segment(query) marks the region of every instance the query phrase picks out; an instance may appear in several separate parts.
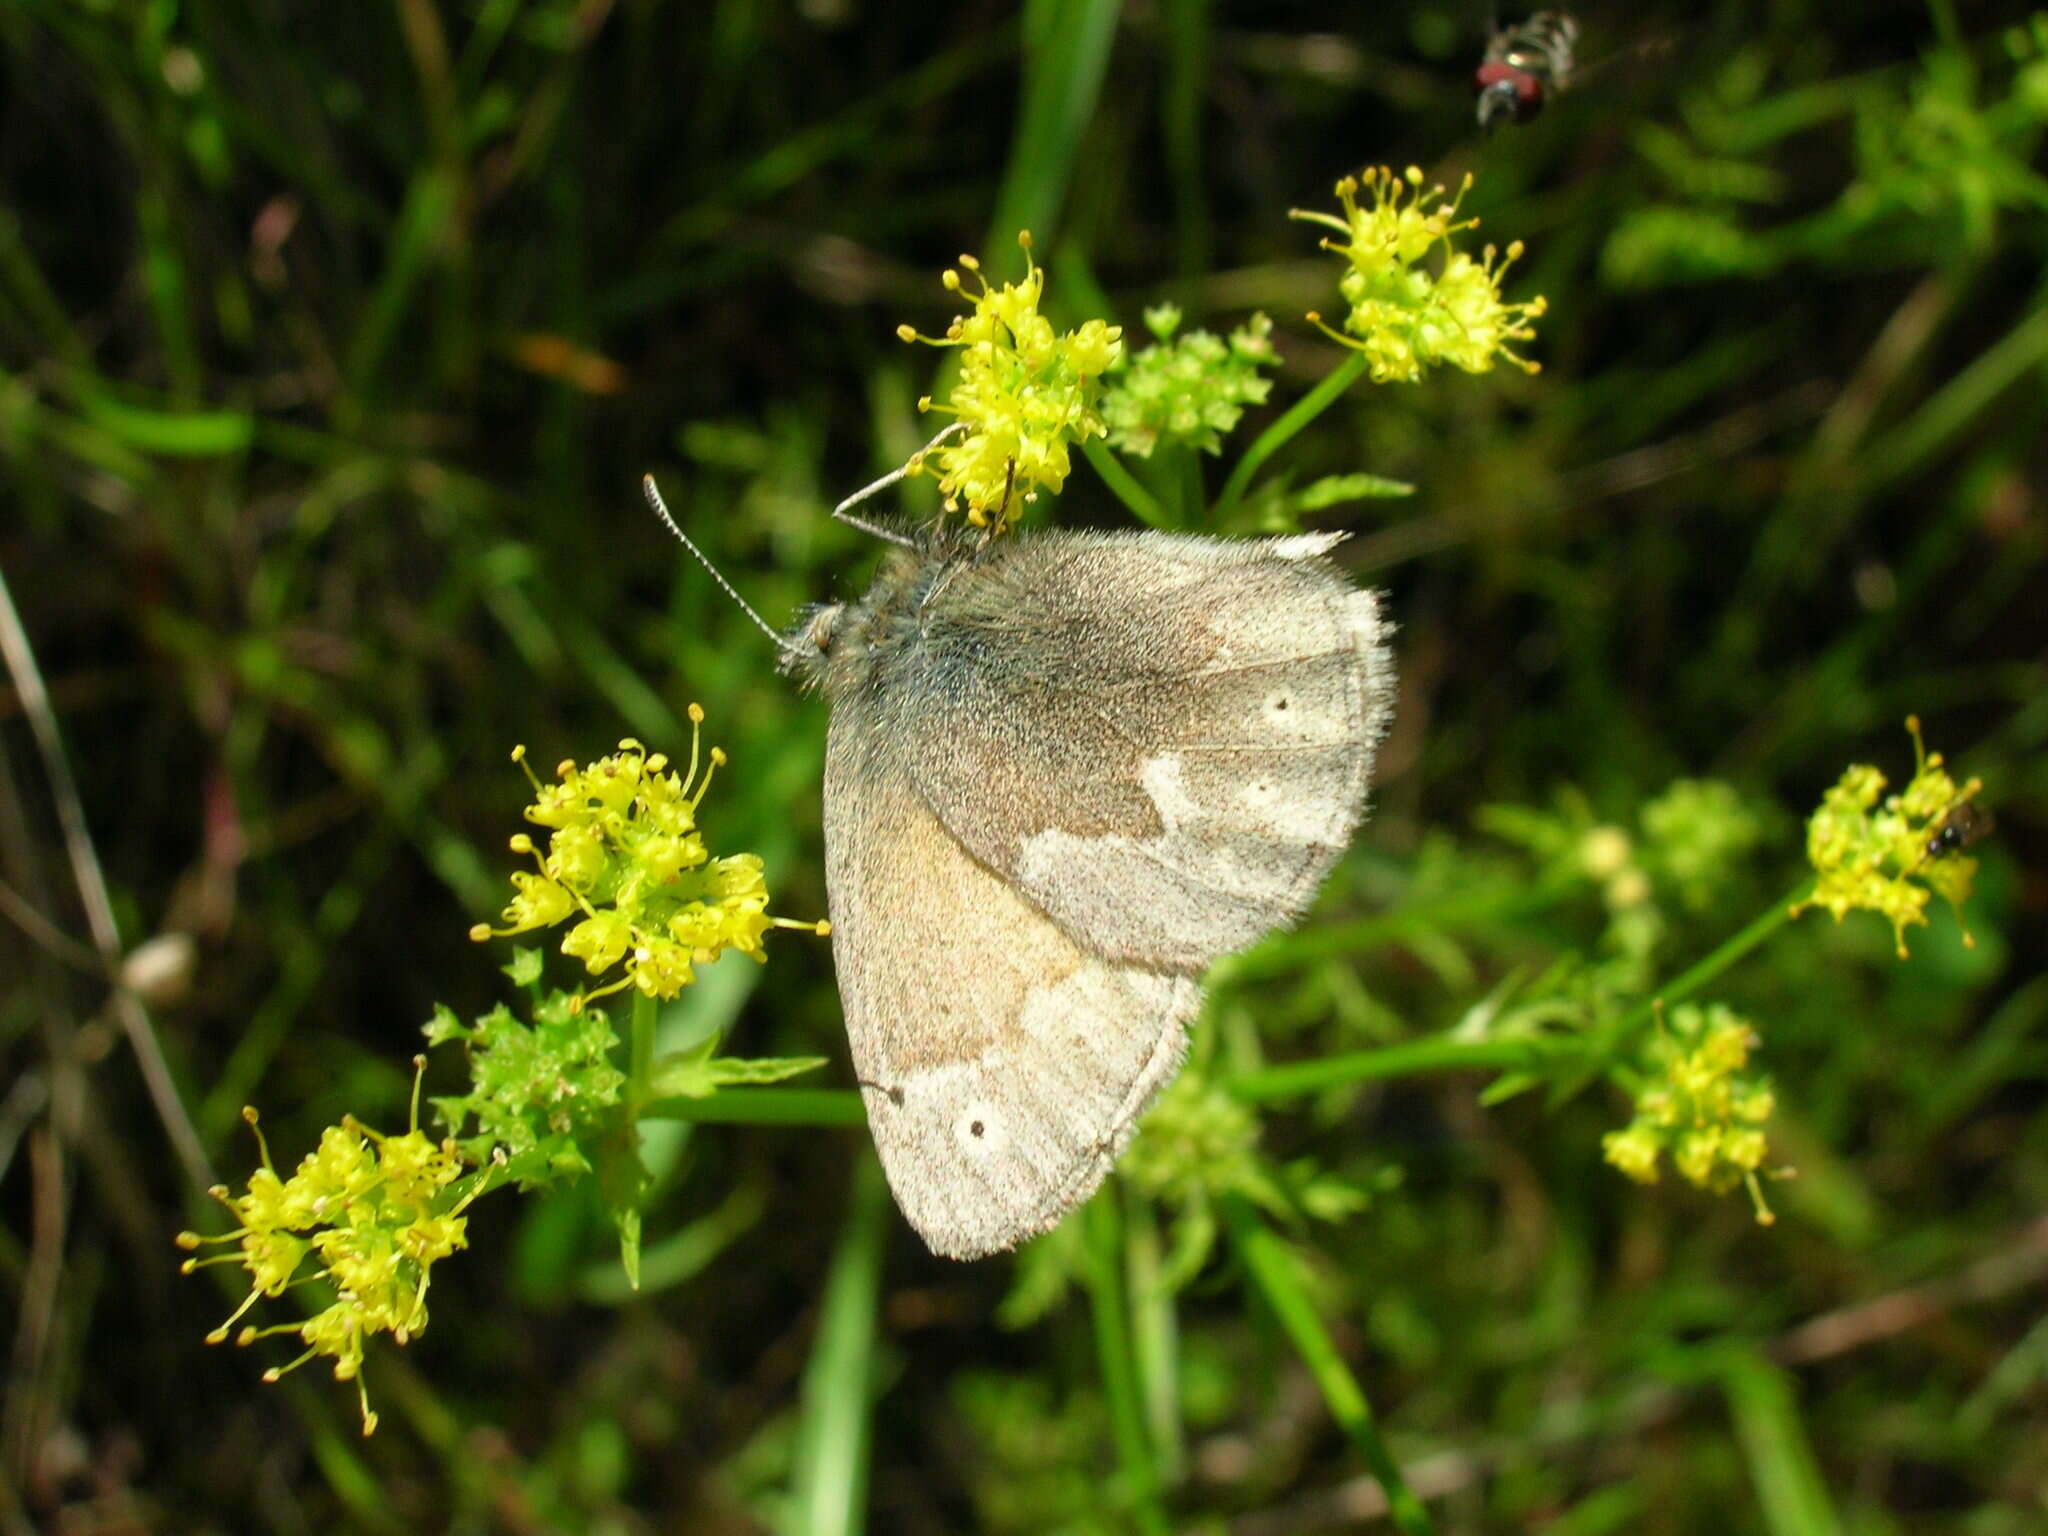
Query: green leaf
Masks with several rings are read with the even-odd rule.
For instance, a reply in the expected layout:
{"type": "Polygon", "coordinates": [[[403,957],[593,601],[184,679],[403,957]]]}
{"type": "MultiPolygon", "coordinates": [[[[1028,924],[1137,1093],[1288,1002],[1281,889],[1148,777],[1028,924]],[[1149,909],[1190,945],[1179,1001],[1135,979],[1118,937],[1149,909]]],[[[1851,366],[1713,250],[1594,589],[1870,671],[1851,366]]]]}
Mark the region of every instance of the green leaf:
{"type": "Polygon", "coordinates": [[[471,1033],[450,1008],[437,1003],[431,1020],[422,1029],[430,1047],[438,1046],[453,1040],[467,1039],[471,1033]]]}
{"type": "Polygon", "coordinates": [[[717,1042],[713,1039],[696,1049],[667,1056],[653,1066],[649,1098],[706,1098],[723,1086],[741,1084],[763,1084],[779,1082],[826,1065],[828,1058],[816,1057],[743,1059],[708,1055],[717,1042]]]}
{"type": "Polygon", "coordinates": [[[1080,1221],[1067,1221],[1022,1246],[1016,1253],[1011,1287],[994,1314],[999,1327],[1014,1330],[1026,1328],[1046,1317],[1064,1302],[1087,1263],[1084,1227],[1080,1221]]]}
{"type": "Polygon", "coordinates": [[[1416,487],[1411,483],[1361,472],[1321,477],[1304,487],[1289,499],[1290,508],[1297,512],[1315,511],[1357,500],[1396,499],[1413,495],[1416,487]]]}
{"type": "Polygon", "coordinates": [[[607,1208],[612,1216],[619,1235],[621,1265],[632,1290],[637,1292],[640,1287],[640,1263],[642,1216],[637,1206],[612,1206],[607,1208]]]}
{"type": "Polygon", "coordinates": [[[511,961],[502,968],[503,973],[517,986],[524,987],[532,986],[539,981],[542,970],[542,952],[536,948],[514,947],[511,961]]]}
{"type": "Polygon", "coordinates": [[[622,1123],[602,1143],[599,1168],[599,1185],[603,1203],[620,1239],[620,1260],[631,1288],[639,1290],[642,1225],[641,1203],[650,1179],[639,1153],[637,1129],[622,1123]]]}

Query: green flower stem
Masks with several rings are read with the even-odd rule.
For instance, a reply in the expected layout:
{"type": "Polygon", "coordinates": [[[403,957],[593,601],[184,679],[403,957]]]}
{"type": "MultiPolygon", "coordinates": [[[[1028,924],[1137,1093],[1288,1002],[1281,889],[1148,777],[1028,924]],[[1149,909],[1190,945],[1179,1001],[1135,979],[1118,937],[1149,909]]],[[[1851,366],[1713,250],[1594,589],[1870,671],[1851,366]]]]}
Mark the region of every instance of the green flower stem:
{"type": "Polygon", "coordinates": [[[1467,1070],[1510,1070],[1537,1071],[1568,1053],[1575,1056],[1579,1049],[1527,1038],[1479,1040],[1441,1035],[1375,1049],[1313,1059],[1249,1072],[1228,1084],[1232,1095],[1248,1103],[1264,1103],[1303,1096],[1330,1088],[1427,1073],[1467,1070]]]}
{"type": "Polygon", "coordinates": [[[1284,1241],[1270,1230],[1243,1196],[1228,1193],[1219,1201],[1222,1217],[1248,1274],[1313,1376],[1331,1413],[1356,1446],[1386,1496],[1391,1519],[1404,1536],[1434,1536],[1435,1526],[1417,1496],[1407,1487],[1376,1429],[1370,1404],[1319,1317],[1297,1270],[1295,1257],[1284,1241]]]}
{"type": "Polygon", "coordinates": [[[888,1197],[879,1165],[873,1155],[862,1155],[855,1167],[850,1210],[825,1286],[816,1338],[801,1383],[802,1406],[794,1457],[793,1518],[781,1529],[793,1536],[859,1536],[865,1526],[880,1285],[887,1234],[888,1197]]]}
{"type": "Polygon", "coordinates": [[[1109,448],[1098,439],[1091,438],[1080,444],[1084,455],[1108,488],[1142,521],[1155,528],[1166,528],[1171,525],[1157,499],[1145,489],[1109,448]]]}
{"type": "Polygon", "coordinates": [[[1350,351],[1340,366],[1275,421],[1250,445],[1233,470],[1215,504],[1215,517],[1220,520],[1236,508],[1260,466],[1363,376],[1368,366],[1363,352],[1350,351]]]}
{"type": "Polygon", "coordinates": [[[818,1127],[858,1127],[866,1125],[865,1108],[857,1091],[730,1087],[705,1097],[674,1097],[650,1100],[641,1106],[640,1118],[677,1120],[697,1123],[775,1125],[818,1127]]]}
{"type": "Polygon", "coordinates": [[[1204,481],[1200,451],[1191,444],[1178,446],[1173,467],[1178,482],[1180,528],[1192,528],[1203,525],[1205,513],[1204,481]]]}
{"type": "Polygon", "coordinates": [[[1162,1247],[1156,1214],[1150,1201],[1133,1194],[1127,1213],[1126,1263],[1132,1314],[1133,1360],[1154,1460],[1161,1481],[1171,1487],[1185,1476],[1186,1448],[1180,1412],[1177,1297],[1165,1281],[1162,1247]]]}
{"type": "MultiPolygon", "coordinates": [[[[1622,1016],[1592,1048],[1560,1041],[1532,1039],[1469,1039],[1440,1035],[1380,1048],[1286,1064],[1246,1073],[1229,1084],[1231,1094],[1248,1103],[1266,1103],[1304,1096],[1330,1088],[1427,1073],[1472,1070],[1541,1072],[1577,1058],[1582,1064],[1579,1087],[1655,1016],[1658,1008],[1688,999],[1756,948],[1790,920],[1790,910],[1812,892],[1812,881],[1805,881],[1763,911],[1745,927],[1622,1016]]],[[[1347,934],[1364,925],[1345,925],[1347,934]]]]}
{"type": "Polygon", "coordinates": [[[1102,1189],[1084,1209],[1088,1253],[1086,1283],[1090,1296],[1098,1355],[1115,1444],[1137,1530],[1162,1536],[1170,1529],[1160,1495],[1145,1425],[1136,1372],[1123,1283],[1123,1230],[1114,1185],[1102,1189]]]}
{"type": "Polygon", "coordinates": [[[1657,1009],[1686,1000],[1759,946],[1776,931],[1791,920],[1792,909],[1812,894],[1814,882],[1808,879],[1771,905],[1743,928],[1621,1018],[1603,1044],[1609,1051],[1627,1040],[1655,1017],[1657,1009]]]}
{"type": "Polygon", "coordinates": [[[652,996],[634,989],[630,1028],[627,1100],[635,1113],[649,1101],[658,1021],[657,1005],[652,996]]]}
{"type": "Polygon", "coordinates": [[[1569,874],[1549,876],[1532,885],[1501,883],[1480,891],[1402,907],[1371,917],[1284,933],[1245,953],[1220,960],[1211,972],[1211,984],[1220,987],[1294,973],[1306,962],[1342,956],[1444,930],[1545,913],[1560,902],[1584,892],[1584,878],[1569,874]]]}

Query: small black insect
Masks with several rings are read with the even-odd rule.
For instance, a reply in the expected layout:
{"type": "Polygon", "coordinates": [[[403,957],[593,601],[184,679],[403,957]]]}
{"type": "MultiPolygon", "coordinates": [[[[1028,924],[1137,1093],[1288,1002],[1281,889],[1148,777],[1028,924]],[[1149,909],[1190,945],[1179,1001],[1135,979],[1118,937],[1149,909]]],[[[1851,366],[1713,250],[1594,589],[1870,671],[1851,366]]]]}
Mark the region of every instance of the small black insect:
{"type": "Polygon", "coordinates": [[[1535,12],[1521,23],[1496,30],[1487,44],[1485,55],[1474,76],[1479,126],[1489,128],[1505,117],[1524,123],[1539,114],[1550,96],[1568,87],[1575,65],[1578,24],[1574,17],[1560,9],[1535,12]]]}
{"type": "Polygon", "coordinates": [[[1923,850],[1923,859],[1938,858],[1964,849],[1991,833],[1995,826],[1995,819],[1990,812],[1977,807],[1969,801],[1961,801],[1950,809],[1928,837],[1923,850]]]}

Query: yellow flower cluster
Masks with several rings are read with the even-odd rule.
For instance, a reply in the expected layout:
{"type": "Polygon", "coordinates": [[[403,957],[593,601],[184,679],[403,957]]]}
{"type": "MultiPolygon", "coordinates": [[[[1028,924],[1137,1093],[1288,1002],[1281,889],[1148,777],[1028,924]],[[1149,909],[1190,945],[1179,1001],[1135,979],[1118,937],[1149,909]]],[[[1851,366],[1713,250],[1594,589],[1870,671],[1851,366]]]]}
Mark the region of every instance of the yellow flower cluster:
{"type": "MultiPolygon", "coordinates": [[[[1871,910],[1892,924],[1899,958],[1908,958],[1905,929],[1926,923],[1925,909],[1930,893],[1941,895],[1958,913],[1970,893],[1978,861],[1956,851],[1968,838],[1963,827],[1988,824],[1988,817],[1971,806],[1983,785],[1974,778],[1959,787],[1946,770],[1942,754],[1926,752],[1916,716],[1905,722],[1915,744],[1916,774],[1900,793],[1883,798],[1887,780],[1876,767],[1854,764],[1826,794],[1808,824],[1808,857],[1819,878],[1812,896],[1791,910],[1794,917],[1813,905],[1831,912],[1838,922],[1854,909],[1871,910]]],[[[1975,944],[1965,929],[1964,943],[1975,944]]]]}
{"type": "Polygon", "coordinates": [[[426,1296],[433,1264],[466,1246],[464,1209],[487,1185],[483,1175],[460,1195],[449,1188],[467,1172],[451,1140],[435,1145],[417,1128],[418,1090],[416,1081],[411,1128],[403,1135],[382,1135],[350,1117],[324,1131],[316,1151],[307,1155],[288,1179],[277,1175],[253,1109],[243,1110],[261,1148],[262,1164],[239,1197],[218,1185],[211,1192],[236,1219],[236,1230],[212,1236],[181,1232],[177,1244],[189,1251],[214,1243],[235,1243],[240,1251],[184,1261],[183,1273],[218,1264],[241,1264],[250,1273],[251,1293],[207,1339],[220,1343],[260,1297],[276,1298],[299,1279],[322,1278],[334,1291],[334,1302],[304,1322],[242,1328],[236,1343],[295,1332],[308,1346],[294,1361],[263,1373],[270,1383],[316,1356],[332,1357],[334,1379],[357,1381],[365,1436],[377,1427],[360,1374],[366,1338],[387,1331],[402,1346],[427,1327],[426,1296]]]}
{"type": "MultiPolygon", "coordinates": [[[[535,857],[539,872],[514,874],[515,896],[503,911],[505,928],[478,925],[470,934],[478,940],[553,926],[581,914],[560,947],[595,976],[624,963],[620,979],[587,995],[584,1001],[630,986],[655,999],[671,999],[695,979],[695,966],[712,963],[728,948],[764,962],[763,937],[772,926],[827,933],[828,925],[772,917],[760,857],[748,853],[712,859],[697,826],[697,810],[725,754],[714,746],[699,778],[702,709],[691,705],[692,755],[686,775],[671,770],[667,757],[629,739],[614,753],[583,767],[565,759],[552,786],[534,781],[535,799],[524,816],[549,831],[545,853],[523,832],[510,840],[514,852],[535,857]]],[[[524,765],[524,748],[513,754],[524,765]]]]}
{"type": "Polygon", "coordinates": [[[1534,338],[1529,322],[1546,312],[1544,298],[1511,304],[1501,300],[1500,282],[1523,249],[1518,241],[1501,253],[1489,244],[1477,260],[1453,247],[1452,234],[1475,226],[1478,220],[1455,221],[1458,208],[1473,179],[1468,175],[1454,198],[1441,185],[1423,190],[1423,172],[1412,166],[1403,175],[1381,166],[1335,184],[1343,215],[1292,209],[1289,216],[1335,229],[1343,239],[1324,238],[1320,244],[1348,261],[1339,289],[1351,307],[1340,332],[1312,313],[1307,318],[1335,340],[1364,354],[1375,382],[1415,382],[1429,368],[1446,362],[1471,373],[1490,371],[1497,357],[1533,373],[1538,365],[1512,352],[1510,343],[1534,338]],[[1445,255],[1434,275],[1422,263],[1440,245],[1445,255]]]}
{"type": "MultiPolygon", "coordinates": [[[[1096,406],[1101,377],[1122,355],[1121,329],[1096,318],[1061,336],[1039,312],[1046,272],[1032,261],[1029,232],[1018,237],[1027,263],[1023,281],[991,289],[973,256],[961,255],[959,264],[979,285],[971,313],[954,318],[942,336],[928,338],[907,325],[898,328],[900,339],[959,349],[960,378],[942,405],[927,397],[918,406],[952,414],[966,431],[933,452],[947,511],[963,510],[974,525],[1003,527],[1019,518],[1041,487],[1058,495],[1071,468],[1069,444],[1107,433],[1096,406]]],[[[947,269],[941,281],[950,292],[967,294],[959,270],[947,269]]],[[[922,457],[911,465],[913,474],[923,468],[922,457]]]]}
{"type": "Polygon", "coordinates": [[[1747,1185],[1762,1225],[1775,1220],[1762,1195],[1758,1177],[1768,1150],[1763,1127],[1776,1105],[1768,1083],[1744,1074],[1758,1037],[1752,1028],[1723,1004],[1703,1009],[1684,1004],[1673,1011],[1668,1031],[1661,1027],[1647,1054],[1655,1075],[1636,1093],[1634,1118],[1625,1129],[1608,1133],[1602,1141],[1605,1159],[1630,1178],[1643,1183],[1657,1182],[1659,1157],[1667,1152],[1680,1176],[1693,1185],[1724,1194],[1740,1183],[1747,1185]]]}

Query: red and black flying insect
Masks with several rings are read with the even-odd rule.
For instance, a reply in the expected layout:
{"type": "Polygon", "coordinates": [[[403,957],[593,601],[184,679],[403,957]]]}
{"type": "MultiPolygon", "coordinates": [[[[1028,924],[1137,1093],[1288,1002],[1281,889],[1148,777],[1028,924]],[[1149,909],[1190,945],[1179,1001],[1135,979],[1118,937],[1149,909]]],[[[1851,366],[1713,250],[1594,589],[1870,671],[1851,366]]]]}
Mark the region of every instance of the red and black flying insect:
{"type": "Polygon", "coordinates": [[[1474,76],[1478,124],[1485,129],[1510,116],[1516,122],[1527,122],[1540,113],[1550,96],[1568,87],[1574,67],[1579,24],[1565,11],[1538,10],[1518,25],[1498,29],[1489,40],[1483,60],[1474,76]]]}

